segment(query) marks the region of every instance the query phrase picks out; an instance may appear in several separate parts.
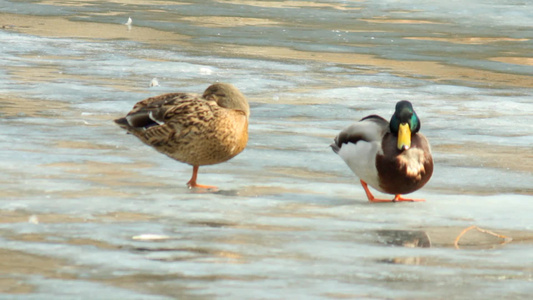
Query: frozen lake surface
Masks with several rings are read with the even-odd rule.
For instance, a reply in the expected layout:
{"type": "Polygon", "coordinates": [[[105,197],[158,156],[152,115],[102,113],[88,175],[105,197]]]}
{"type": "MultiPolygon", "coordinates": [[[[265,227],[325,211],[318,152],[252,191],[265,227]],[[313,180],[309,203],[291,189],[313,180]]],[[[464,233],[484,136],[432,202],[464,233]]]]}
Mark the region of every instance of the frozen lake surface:
{"type": "Polygon", "coordinates": [[[122,1],[0,1],[0,279],[0,299],[504,299],[528,299],[533,292],[533,60],[533,5],[526,1],[451,1],[439,3],[412,1],[122,1]],[[173,161],[126,134],[111,120],[124,115],[138,101],[150,96],[179,91],[200,93],[214,81],[231,82],[246,95],[251,105],[250,140],[245,151],[227,163],[200,168],[199,183],[218,185],[218,193],[190,191],[186,186],[192,167],[173,161]],[[355,176],[328,145],[341,129],[371,113],[390,118],[397,100],[411,100],[421,119],[423,132],[431,142],[436,167],[431,182],[411,196],[426,199],[425,203],[370,204],[355,176]],[[505,239],[474,230],[465,234],[457,250],[453,240],[471,224],[513,239],[505,239]],[[155,77],[161,86],[148,87],[155,77]],[[132,26],[123,25],[131,16],[132,26]]]}

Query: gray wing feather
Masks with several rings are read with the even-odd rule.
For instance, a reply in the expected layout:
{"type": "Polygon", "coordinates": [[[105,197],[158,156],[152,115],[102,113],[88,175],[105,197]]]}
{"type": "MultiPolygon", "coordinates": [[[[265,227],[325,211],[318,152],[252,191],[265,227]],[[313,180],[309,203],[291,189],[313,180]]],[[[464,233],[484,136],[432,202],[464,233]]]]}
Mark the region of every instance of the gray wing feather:
{"type": "Polygon", "coordinates": [[[352,143],[354,144],[362,140],[368,142],[376,141],[380,141],[389,129],[389,124],[386,120],[379,116],[375,115],[371,115],[364,118],[341,131],[335,138],[333,143],[330,145],[335,153],[338,153],[343,144],[352,143]]]}

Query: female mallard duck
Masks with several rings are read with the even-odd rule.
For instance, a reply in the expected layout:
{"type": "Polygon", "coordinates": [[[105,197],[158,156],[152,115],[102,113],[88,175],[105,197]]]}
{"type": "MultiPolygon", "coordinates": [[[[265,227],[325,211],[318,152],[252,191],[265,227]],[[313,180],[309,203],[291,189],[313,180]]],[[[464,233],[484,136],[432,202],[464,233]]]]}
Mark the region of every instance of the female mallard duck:
{"type": "Polygon", "coordinates": [[[171,93],[145,99],[135,104],[133,108],[125,117],[114,120],[118,125],[134,135],[146,144],[153,147],[158,151],[176,160],[193,166],[193,174],[187,185],[191,188],[199,188],[216,189],[216,187],[197,184],[197,175],[199,166],[210,165],[225,162],[240,153],[245,148],[248,138],[248,120],[250,112],[248,102],[242,93],[233,85],[224,83],[215,83],[207,88],[202,95],[187,93],[171,93]]]}
{"type": "Polygon", "coordinates": [[[420,121],[410,102],[406,101],[401,101],[396,104],[395,112],[392,117],[390,123],[378,115],[370,115],[343,130],[336,136],[335,141],[331,146],[334,152],[339,155],[359,178],[370,202],[425,201],[421,199],[410,199],[404,198],[400,195],[410,193],[422,188],[429,180],[433,171],[433,162],[430,147],[427,139],[420,132],[420,121]],[[375,199],[366,184],[381,192],[395,195],[394,200],[375,199]]]}

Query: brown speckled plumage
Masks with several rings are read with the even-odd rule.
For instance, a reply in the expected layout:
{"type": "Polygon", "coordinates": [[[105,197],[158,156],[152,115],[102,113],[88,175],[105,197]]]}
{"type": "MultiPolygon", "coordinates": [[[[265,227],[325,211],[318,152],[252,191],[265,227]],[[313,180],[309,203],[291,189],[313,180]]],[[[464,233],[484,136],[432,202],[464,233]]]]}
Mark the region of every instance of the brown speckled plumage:
{"type": "MultiPolygon", "coordinates": [[[[198,166],[209,165],[225,162],[240,153],[245,148],[248,138],[248,131],[249,105],[241,92],[232,85],[223,83],[216,83],[207,88],[203,95],[187,93],[171,93],[145,99],[137,103],[125,117],[115,120],[118,125],[134,135],[146,144],[176,160],[192,165],[197,170],[198,166]]],[[[192,186],[196,188],[196,172],[193,170],[192,186]]]]}

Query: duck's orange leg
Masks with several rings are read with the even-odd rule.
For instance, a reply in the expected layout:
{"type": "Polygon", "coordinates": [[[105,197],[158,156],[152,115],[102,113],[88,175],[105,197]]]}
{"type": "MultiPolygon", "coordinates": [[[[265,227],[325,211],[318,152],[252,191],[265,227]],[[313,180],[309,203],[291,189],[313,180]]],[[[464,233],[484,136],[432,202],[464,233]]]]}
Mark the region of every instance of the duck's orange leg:
{"type": "Polygon", "coordinates": [[[369,201],[372,202],[392,202],[392,200],[386,199],[379,199],[375,198],[368,188],[368,186],[366,182],[362,180],[360,180],[360,182],[365,191],[366,194],[369,201]]]}
{"type": "Polygon", "coordinates": [[[193,165],[193,173],[191,178],[187,184],[189,188],[190,189],[194,188],[211,189],[217,189],[217,187],[215,186],[201,185],[196,183],[198,172],[199,166],[195,165],[194,167],[193,165]]]}
{"type": "Polygon", "coordinates": [[[362,180],[360,180],[361,184],[363,187],[367,196],[368,200],[371,202],[393,202],[408,201],[412,202],[419,201],[426,201],[423,199],[410,199],[404,198],[399,194],[395,195],[394,199],[391,200],[387,199],[379,199],[375,198],[368,188],[368,186],[366,182],[362,180]]]}

